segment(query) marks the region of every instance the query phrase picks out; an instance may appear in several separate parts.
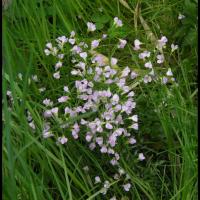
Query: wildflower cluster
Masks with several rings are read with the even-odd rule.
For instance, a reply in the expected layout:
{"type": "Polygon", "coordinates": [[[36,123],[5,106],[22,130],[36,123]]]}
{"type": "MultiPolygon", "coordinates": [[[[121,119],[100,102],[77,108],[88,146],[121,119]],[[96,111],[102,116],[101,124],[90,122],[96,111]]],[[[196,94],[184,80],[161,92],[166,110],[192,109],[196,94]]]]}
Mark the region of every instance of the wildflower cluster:
{"type": "MultiPolygon", "coordinates": [[[[156,74],[155,66],[161,65],[166,61],[162,50],[166,47],[168,40],[164,35],[158,40],[156,47],[157,51],[151,52],[144,48],[144,44],[139,39],[135,39],[131,49],[138,54],[138,58],[142,63],[146,73],[138,73],[132,67],[126,66],[123,69],[118,66],[118,59],[114,57],[109,58],[97,51],[102,42],[109,36],[103,34],[101,38],[96,39],[88,43],[79,40],[74,30],[69,37],[63,36],[59,37],[55,40],[56,44],[55,47],[51,42],[47,43],[44,52],[46,56],[53,56],[58,60],[54,65],[54,72],[51,77],[58,83],[62,78],[62,83],[66,78],[66,74],[63,72],[65,67],[65,57],[68,56],[71,60],[71,64],[73,67],[70,72],[70,76],[74,77],[74,83],[61,85],[63,89],[57,99],[45,98],[41,102],[44,107],[43,115],[44,123],[42,134],[44,138],[54,137],[58,145],[67,145],[69,140],[83,140],[91,151],[97,151],[108,158],[110,164],[117,170],[113,177],[114,180],[123,180],[122,189],[127,192],[131,189],[130,177],[120,165],[120,145],[134,145],[137,143],[135,135],[139,129],[139,118],[136,112],[136,108],[134,84],[142,82],[146,84],[155,81],[161,81],[162,84],[166,84],[171,81],[175,81],[170,67],[164,75],[156,74]],[[68,54],[65,54],[66,49],[70,49],[68,54]],[[61,128],[55,131],[54,126],[61,128]]],[[[94,177],[94,184],[103,184],[102,194],[106,194],[111,182],[107,180],[103,182],[99,176],[94,177]]],[[[129,43],[124,39],[120,38],[116,44],[118,49],[124,49],[129,43]]],[[[122,21],[115,16],[113,24],[114,28],[119,28],[123,26],[122,21]]],[[[91,22],[87,22],[87,32],[94,32],[97,26],[91,22]]],[[[35,125],[29,113],[29,127],[35,130],[35,125]]],[[[140,161],[146,160],[144,154],[139,151],[137,159],[140,161]]],[[[171,44],[171,52],[173,53],[179,46],[171,44]]],[[[38,89],[44,96],[46,91],[46,87],[42,87],[38,89]]],[[[37,82],[39,81],[37,76],[32,76],[32,80],[37,82]]]]}

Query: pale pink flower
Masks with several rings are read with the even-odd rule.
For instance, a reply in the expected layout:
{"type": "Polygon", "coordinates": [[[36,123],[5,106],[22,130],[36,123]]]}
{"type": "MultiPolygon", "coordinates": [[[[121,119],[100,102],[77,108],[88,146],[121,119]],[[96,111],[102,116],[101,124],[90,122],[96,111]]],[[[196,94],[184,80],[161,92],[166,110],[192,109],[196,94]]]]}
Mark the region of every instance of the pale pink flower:
{"type": "Polygon", "coordinates": [[[95,184],[100,183],[101,183],[101,180],[99,176],[96,176],[95,179],[95,184]]]}
{"type": "Polygon", "coordinates": [[[118,164],[118,161],[114,158],[110,160],[110,163],[114,166],[118,164]]]}
{"type": "Polygon", "coordinates": [[[161,53],[160,55],[157,55],[157,60],[158,58],[157,63],[160,64],[164,62],[164,57],[161,53]]]}
{"type": "Polygon", "coordinates": [[[64,90],[65,92],[69,92],[69,90],[68,86],[64,86],[64,90]]]}
{"type": "Polygon", "coordinates": [[[70,38],[69,40],[68,40],[70,44],[74,45],[75,43],[75,39],[70,38]]]}
{"type": "Polygon", "coordinates": [[[60,79],[60,71],[59,71],[55,73],[54,72],[53,77],[56,79],[60,79]]]}
{"type": "Polygon", "coordinates": [[[130,77],[131,75],[131,79],[134,79],[139,75],[133,71],[132,70],[130,77]]]}
{"type": "Polygon", "coordinates": [[[139,58],[144,60],[146,57],[150,57],[150,53],[151,54],[149,51],[145,51],[139,54],[139,58]]]}
{"type": "Polygon", "coordinates": [[[49,98],[48,100],[47,98],[43,100],[43,104],[47,106],[52,106],[53,104],[53,103],[49,98]]]}
{"type": "Polygon", "coordinates": [[[117,47],[120,48],[122,48],[123,49],[127,43],[127,41],[122,39],[119,39],[119,43],[120,42],[117,47]]]}
{"type": "Polygon", "coordinates": [[[138,130],[138,123],[134,123],[129,127],[132,128],[135,130],[138,130]]]}
{"type": "Polygon", "coordinates": [[[89,133],[87,133],[85,138],[87,142],[91,142],[93,136],[89,133]]]}
{"type": "Polygon", "coordinates": [[[94,49],[98,47],[99,45],[100,40],[93,40],[91,44],[91,48],[94,49]]]}
{"type": "Polygon", "coordinates": [[[58,56],[56,56],[60,59],[63,59],[64,58],[64,54],[58,54],[58,56]]]}
{"type": "Polygon", "coordinates": [[[121,76],[122,77],[127,77],[130,72],[131,71],[129,67],[128,66],[124,69],[123,70],[121,76]]]}
{"type": "Polygon", "coordinates": [[[163,49],[161,48],[165,47],[166,44],[168,40],[166,37],[167,36],[162,36],[160,40],[157,41],[157,46],[155,46],[159,49],[163,49]]]}
{"type": "Polygon", "coordinates": [[[57,62],[55,66],[55,70],[57,70],[62,67],[62,62],[60,61],[58,62],[57,62]]]}
{"type": "Polygon", "coordinates": [[[117,17],[115,17],[114,20],[114,25],[117,27],[122,27],[123,25],[122,21],[117,17]]]}
{"type": "Polygon", "coordinates": [[[106,146],[102,146],[100,150],[102,154],[103,153],[107,153],[107,147],[106,146]]]}
{"type": "Polygon", "coordinates": [[[106,123],[105,127],[108,129],[113,129],[113,128],[112,124],[108,123],[106,123]]]}
{"type": "Polygon", "coordinates": [[[180,20],[184,19],[186,17],[184,15],[179,13],[178,18],[180,20]]]}
{"type": "Polygon", "coordinates": [[[151,76],[145,75],[143,79],[144,83],[148,83],[152,81],[152,80],[151,76]]]}
{"type": "Polygon", "coordinates": [[[96,30],[96,25],[90,22],[87,22],[87,27],[89,32],[92,32],[96,30]]]}
{"type": "Polygon", "coordinates": [[[178,45],[171,44],[171,51],[173,52],[178,49],[178,45]]]}
{"type": "Polygon", "coordinates": [[[47,131],[43,132],[43,138],[46,138],[44,139],[54,136],[51,131],[47,131]]]}
{"type": "Polygon", "coordinates": [[[152,68],[152,64],[150,60],[149,62],[145,63],[145,67],[148,68],[152,69],[150,68],[152,68]]]}
{"type": "Polygon", "coordinates": [[[143,153],[139,153],[138,159],[141,161],[145,160],[145,157],[143,153]]]}
{"type": "Polygon", "coordinates": [[[124,185],[123,186],[123,187],[125,191],[129,191],[131,187],[131,185],[132,184],[128,183],[124,185]]]}
{"type": "Polygon", "coordinates": [[[143,44],[137,39],[135,40],[134,41],[134,50],[139,50],[140,49],[140,45],[143,44]]]}
{"type": "Polygon", "coordinates": [[[165,84],[168,82],[168,78],[164,76],[163,78],[162,76],[162,83],[165,84]]]}
{"type": "Polygon", "coordinates": [[[85,52],[83,52],[79,54],[82,59],[83,57],[84,61],[87,57],[87,53],[85,52]]]}
{"type": "Polygon", "coordinates": [[[138,122],[138,115],[134,115],[131,117],[129,118],[135,122],[138,122]]]}
{"type": "Polygon", "coordinates": [[[76,31],[71,31],[70,36],[70,37],[74,37],[76,33],[74,32],[76,31]]]}
{"type": "Polygon", "coordinates": [[[96,139],[96,143],[100,146],[104,145],[103,144],[103,137],[97,137],[96,139]]]}
{"type": "Polygon", "coordinates": [[[47,43],[46,46],[47,48],[52,49],[53,47],[52,43],[47,43]]]}
{"type": "Polygon", "coordinates": [[[129,143],[131,144],[135,144],[136,143],[136,139],[132,137],[129,139],[129,143]]]}
{"type": "Polygon", "coordinates": [[[45,118],[49,118],[52,117],[52,113],[51,110],[46,110],[43,114],[43,115],[45,118]]]}
{"type": "Polygon", "coordinates": [[[107,34],[103,34],[102,37],[102,39],[106,39],[107,38],[107,34]]]}
{"type": "Polygon", "coordinates": [[[34,131],[36,128],[34,122],[33,121],[29,123],[29,125],[34,131]]]}
{"type": "Polygon", "coordinates": [[[70,98],[67,96],[63,96],[59,98],[58,97],[58,102],[61,103],[65,102],[70,98]]]}
{"type": "Polygon", "coordinates": [[[113,66],[117,64],[118,60],[115,58],[111,58],[111,66],[113,66]]]}
{"type": "Polygon", "coordinates": [[[166,73],[167,76],[173,76],[173,74],[170,67],[169,69],[168,67],[168,71],[166,73]]]}
{"type": "Polygon", "coordinates": [[[58,107],[55,107],[51,109],[51,112],[56,115],[58,114],[58,107]]]}
{"type": "Polygon", "coordinates": [[[68,139],[64,136],[60,137],[58,137],[58,141],[60,144],[64,144],[67,143],[68,139]]]}
{"type": "Polygon", "coordinates": [[[96,146],[96,144],[94,143],[90,143],[89,148],[91,149],[89,150],[94,150],[96,146]]]}

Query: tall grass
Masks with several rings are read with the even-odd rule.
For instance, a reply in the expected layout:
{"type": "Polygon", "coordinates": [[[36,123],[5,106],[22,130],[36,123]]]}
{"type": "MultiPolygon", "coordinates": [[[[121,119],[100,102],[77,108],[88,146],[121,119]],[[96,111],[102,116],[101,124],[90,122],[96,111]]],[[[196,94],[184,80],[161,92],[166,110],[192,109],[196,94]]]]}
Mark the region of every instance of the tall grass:
{"type": "MultiPolygon", "coordinates": [[[[47,74],[43,81],[47,83],[53,92],[58,86],[51,83],[51,77],[49,71],[51,65],[45,57],[43,51],[46,42],[60,35],[67,35],[71,30],[75,30],[81,37],[85,38],[85,23],[89,21],[98,20],[99,32],[106,31],[109,23],[115,16],[119,16],[126,25],[125,30],[122,34],[132,43],[136,37],[148,42],[148,38],[138,16],[125,7],[120,0],[113,1],[99,0],[91,1],[87,0],[47,1],[37,1],[13,0],[12,4],[3,14],[3,119],[3,199],[32,199],[36,200],[57,199],[98,199],[110,199],[102,197],[98,187],[93,184],[94,177],[98,175],[110,180],[110,172],[101,156],[90,151],[82,144],[71,141],[66,147],[60,148],[51,140],[44,141],[41,137],[42,127],[42,119],[39,113],[41,109],[41,99],[34,85],[29,86],[28,79],[32,74],[47,74]],[[25,113],[27,108],[30,111],[37,126],[36,132],[32,133],[28,126],[25,113]],[[9,88],[13,92],[14,103],[10,112],[6,92],[9,88]],[[20,71],[23,75],[23,81],[18,83],[17,75],[20,71]],[[88,164],[90,170],[87,174],[82,168],[88,164]],[[106,20],[100,16],[106,15],[109,20],[106,20]],[[103,12],[98,11],[101,6],[103,12]]],[[[181,200],[197,200],[197,95],[198,91],[196,85],[196,45],[188,41],[191,35],[196,42],[195,34],[188,33],[184,36],[179,30],[190,27],[191,31],[195,32],[196,26],[193,14],[191,18],[187,15],[188,11],[196,12],[196,4],[187,1],[149,1],[127,1],[133,12],[138,2],[141,8],[141,14],[155,35],[159,37],[162,33],[167,36],[171,42],[179,42],[180,49],[175,57],[170,58],[170,64],[176,74],[178,86],[167,87],[163,86],[149,86],[144,88],[140,86],[136,89],[138,105],[138,112],[141,117],[141,129],[137,137],[139,144],[138,148],[146,151],[148,160],[141,165],[135,161],[133,156],[134,150],[125,147],[129,154],[122,156],[122,165],[130,175],[133,188],[126,196],[116,181],[111,183],[110,198],[115,194],[118,199],[181,200]],[[177,20],[178,12],[185,12],[187,22],[183,23],[177,20]]],[[[132,65],[125,60],[121,60],[123,64],[132,65]]],[[[123,52],[123,56],[128,54],[131,52],[123,52]]],[[[107,44],[112,47],[112,43],[107,44]]],[[[132,62],[134,63],[134,54],[132,62]]]]}

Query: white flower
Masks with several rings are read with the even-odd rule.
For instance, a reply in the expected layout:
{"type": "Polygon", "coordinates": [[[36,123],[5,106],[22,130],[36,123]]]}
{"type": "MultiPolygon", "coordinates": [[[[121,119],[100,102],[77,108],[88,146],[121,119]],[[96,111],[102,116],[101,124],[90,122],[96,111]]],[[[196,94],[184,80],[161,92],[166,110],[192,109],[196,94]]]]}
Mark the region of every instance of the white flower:
{"type": "Polygon", "coordinates": [[[52,113],[51,110],[46,110],[43,114],[43,115],[45,118],[49,118],[52,117],[52,113]]]}
{"type": "Polygon", "coordinates": [[[38,82],[38,78],[37,75],[32,75],[32,80],[36,82],[38,82]]]}
{"type": "Polygon", "coordinates": [[[55,73],[54,72],[53,77],[56,79],[60,79],[60,72],[59,71],[55,73]]]}
{"type": "Polygon", "coordinates": [[[113,128],[112,124],[108,123],[106,123],[105,127],[108,129],[113,129],[113,128]]]}
{"type": "Polygon", "coordinates": [[[107,147],[106,146],[102,146],[100,150],[102,154],[103,153],[107,153],[107,147]]]}
{"type": "Polygon", "coordinates": [[[74,45],[75,43],[75,39],[70,38],[69,41],[70,44],[74,45]]]}
{"type": "Polygon", "coordinates": [[[120,42],[117,47],[120,48],[124,48],[127,43],[127,41],[122,39],[119,39],[119,43],[120,42]]]}
{"type": "Polygon", "coordinates": [[[103,34],[102,37],[102,39],[106,39],[107,38],[107,34],[103,34]]]}
{"type": "Polygon", "coordinates": [[[130,145],[131,144],[135,144],[136,142],[135,138],[131,137],[129,140],[130,145]]]}
{"type": "Polygon", "coordinates": [[[62,67],[62,62],[60,61],[58,62],[57,62],[55,66],[55,70],[57,70],[62,67]]]}
{"type": "Polygon", "coordinates": [[[46,46],[47,48],[52,49],[53,47],[52,43],[47,43],[46,46]]]}
{"type": "Polygon", "coordinates": [[[100,40],[93,40],[91,44],[91,48],[93,49],[99,46],[99,44],[100,40]]]}
{"type": "Polygon", "coordinates": [[[63,96],[59,98],[58,97],[58,102],[61,103],[65,102],[70,98],[67,96],[63,96]]]}
{"type": "Polygon", "coordinates": [[[88,31],[91,31],[92,32],[96,30],[96,25],[90,22],[87,23],[88,31]]]}
{"type": "Polygon", "coordinates": [[[124,185],[123,186],[123,187],[125,191],[129,191],[131,187],[131,185],[132,184],[128,183],[124,185]]]}
{"type": "Polygon", "coordinates": [[[83,167],[83,170],[87,172],[89,171],[89,167],[86,165],[87,166],[83,167]]]}
{"type": "Polygon", "coordinates": [[[55,40],[58,42],[62,44],[66,43],[68,40],[69,39],[65,37],[67,36],[63,36],[59,37],[55,40]]]}
{"type": "Polygon", "coordinates": [[[87,53],[85,52],[83,52],[79,54],[80,56],[81,57],[85,60],[87,57],[87,53]]]}
{"type": "Polygon", "coordinates": [[[128,66],[124,69],[123,70],[121,76],[122,77],[127,77],[130,72],[131,71],[129,67],[128,66]]]}
{"type": "Polygon", "coordinates": [[[69,90],[68,86],[64,86],[64,90],[65,92],[69,92],[69,90]]]}
{"type": "Polygon", "coordinates": [[[21,73],[18,73],[18,77],[21,81],[22,80],[22,76],[23,77],[21,73]]]}
{"type": "Polygon", "coordinates": [[[89,132],[89,134],[87,134],[85,138],[87,142],[90,142],[92,140],[92,136],[89,132]]]}
{"type": "Polygon", "coordinates": [[[178,18],[180,20],[184,19],[185,17],[185,16],[179,13],[178,18]]]}
{"type": "Polygon", "coordinates": [[[44,131],[43,134],[43,138],[46,138],[44,139],[54,136],[51,131],[44,131]]]}
{"type": "Polygon", "coordinates": [[[39,89],[40,92],[43,92],[47,89],[44,87],[40,88],[39,89]]]}
{"type": "Polygon", "coordinates": [[[117,27],[122,27],[123,25],[122,21],[117,17],[115,17],[114,20],[114,25],[117,27]]]}
{"type": "Polygon", "coordinates": [[[143,79],[144,83],[147,83],[152,81],[152,80],[151,76],[145,75],[143,79]]]}
{"type": "Polygon", "coordinates": [[[70,37],[74,37],[75,35],[75,31],[71,31],[70,36],[70,37]]]}
{"type": "Polygon", "coordinates": [[[133,71],[132,70],[130,77],[131,75],[131,79],[134,79],[139,75],[133,71]]]}
{"type": "Polygon", "coordinates": [[[34,131],[36,127],[35,126],[35,125],[33,121],[29,123],[29,125],[34,131]]]}
{"type": "Polygon", "coordinates": [[[113,66],[117,64],[118,60],[115,58],[111,58],[111,66],[113,66]]]}
{"type": "Polygon", "coordinates": [[[114,94],[111,100],[112,104],[115,105],[119,102],[119,98],[118,94],[114,94]]]}
{"type": "Polygon", "coordinates": [[[139,58],[144,60],[146,57],[150,57],[150,53],[151,54],[149,51],[145,51],[139,54],[139,58]]]}
{"type": "Polygon", "coordinates": [[[129,118],[135,122],[138,122],[138,115],[134,115],[131,117],[129,118]]]}
{"type": "Polygon", "coordinates": [[[138,123],[134,123],[129,127],[132,128],[134,128],[132,129],[138,130],[138,123]]]}
{"type": "Polygon", "coordinates": [[[166,73],[167,76],[173,76],[173,74],[170,67],[169,69],[168,67],[168,71],[166,73]]]}
{"type": "Polygon", "coordinates": [[[51,53],[52,52],[48,49],[45,49],[44,52],[46,56],[49,56],[51,53]]]}
{"type": "Polygon", "coordinates": [[[162,76],[162,83],[165,84],[168,82],[168,78],[164,76],[163,78],[162,76]]]}
{"type": "Polygon", "coordinates": [[[161,53],[160,55],[157,55],[157,60],[158,58],[157,63],[160,64],[164,62],[164,57],[161,53]]]}
{"type": "Polygon", "coordinates": [[[102,182],[101,181],[100,177],[98,176],[96,176],[95,179],[95,184],[102,182]]]}
{"type": "Polygon", "coordinates": [[[47,99],[43,100],[43,104],[47,106],[52,106],[53,104],[53,102],[49,99],[45,98],[47,99]]]}
{"type": "Polygon", "coordinates": [[[135,94],[132,90],[128,95],[128,97],[133,97],[135,94]]]}
{"type": "Polygon", "coordinates": [[[63,59],[64,58],[64,54],[58,54],[58,56],[56,56],[60,59],[63,59]]]}
{"type": "Polygon", "coordinates": [[[52,108],[51,111],[53,114],[57,115],[58,113],[58,107],[54,107],[56,108],[52,108]]]}
{"type": "Polygon", "coordinates": [[[67,143],[68,139],[64,136],[60,137],[58,137],[58,142],[62,144],[63,144],[67,143]]]}
{"type": "Polygon", "coordinates": [[[146,157],[142,154],[144,153],[139,153],[138,159],[141,161],[143,161],[145,158],[146,157]]]}
{"type": "Polygon", "coordinates": [[[150,68],[152,68],[152,64],[150,60],[149,62],[145,63],[145,67],[148,68],[152,69],[150,68]]]}
{"type": "Polygon", "coordinates": [[[159,49],[163,49],[161,48],[165,47],[166,44],[168,40],[166,37],[167,36],[162,36],[160,40],[157,41],[157,46],[155,46],[159,49]]]}
{"type": "Polygon", "coordinates": [[[140,49],[140,45],[143,44],[137,39],[135,40],[134,41],[134,50],[139,50],[140,49]]]}
{"type": "Polygon", "coordinates": [[[171,51],[174,52],[177,48],[178,50],[178,45],[171,44],[171,51]]]}

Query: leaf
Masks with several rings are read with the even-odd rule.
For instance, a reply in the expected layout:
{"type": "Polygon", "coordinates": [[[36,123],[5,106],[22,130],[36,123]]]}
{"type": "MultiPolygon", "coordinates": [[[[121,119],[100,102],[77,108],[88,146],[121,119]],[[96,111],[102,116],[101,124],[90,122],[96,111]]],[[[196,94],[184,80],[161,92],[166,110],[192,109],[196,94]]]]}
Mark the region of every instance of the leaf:
{"type": "Polygon", "coordinates": [[[96,29],[99,30],[103,29],[104,25],[105,24],[100,23],[96,23],[96,29]]]}
{"type": "Polygon", "coordinates": [[[106,24],[104,23],[110,22],[108,21],[112,18],[110,16],[106,15],[101,15],[94,13],[96,14],[93,14],[91,18],[92,20],[93,21],[97,23],[106,24]]]}

